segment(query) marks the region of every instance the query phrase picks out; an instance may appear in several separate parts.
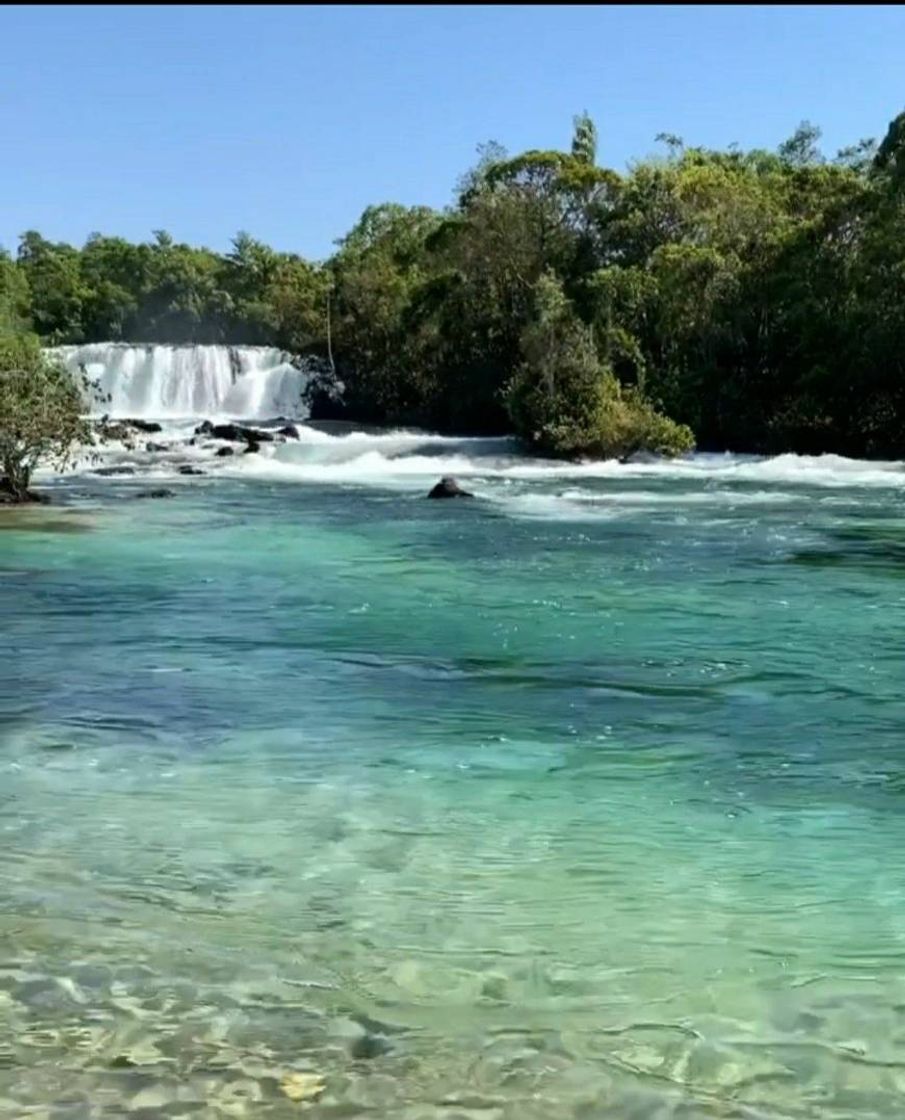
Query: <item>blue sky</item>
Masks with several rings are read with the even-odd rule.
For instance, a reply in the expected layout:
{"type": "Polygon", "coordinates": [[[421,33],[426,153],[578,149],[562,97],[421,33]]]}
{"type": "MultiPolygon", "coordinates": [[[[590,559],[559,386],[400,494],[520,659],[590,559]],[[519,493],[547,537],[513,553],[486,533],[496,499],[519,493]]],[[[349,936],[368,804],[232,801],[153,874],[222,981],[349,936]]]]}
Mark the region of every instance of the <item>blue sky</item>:
{"type": "Polygon", "coordinates": [[[805,117],[822,126],[828,153],[864,136],[882,137],[889,120],[904,107],[905,7],[664,7],[194,7],[0,7],[0,152],[0,245],[13,249],[25,228],[79,243],[93,230],[142,240],[161,227],[180,239],[224,250],[240,228],[282,249],[322,258],[370,202],[446,205],[459,175],[474,163],[477,143],[495,138],[512,151],[568,144],[573,114],[587,108],[599,126],[601,163],[617,168],[653,150],[657,132],[674,132],[690,143],[775,147],[805,117]]]}

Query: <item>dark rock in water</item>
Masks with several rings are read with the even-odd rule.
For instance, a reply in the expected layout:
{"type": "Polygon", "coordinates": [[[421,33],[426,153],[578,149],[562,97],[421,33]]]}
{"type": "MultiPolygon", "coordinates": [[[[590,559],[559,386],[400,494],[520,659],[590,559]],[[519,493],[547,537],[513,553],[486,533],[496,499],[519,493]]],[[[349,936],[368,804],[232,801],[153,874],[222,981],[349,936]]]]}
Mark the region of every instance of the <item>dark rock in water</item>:
{"type": "Polygon", "coordinates": [[[245,449],[244,454],[249,454],[256,453],[260,451],[260,444],[256,441],[249,441],[245,449]]]}
{"type": "Polygon", "coordinates": [[[90,472],[95,475],[104,477],[123,476],[130,476],[136,473],[134,467],[124,466],[111,466],[107,467],[100,467],[90,472]]]}
{"type": "Polygon", "coordinates": [[[473,498],[474,495],[462,489],[454,478],[450,477],[443,477],[432,489],[426,497],[433,499],[458,498],[473,498]]]}
{"type": "Polygon", "coordinates": [[[162,427],[160,423],[138,419],[131,418],[123,421],[122,423],[138,431],[149,434],[156,433],[162,431],[162,427]]]}
{"type": "Polygon", "coordinates": [[[178,473],[182,475],[202,475],[206,472],[198,468],[191,465],[183,465],[178,468],[178,473]]]}
{"type": "Polygon", "coordinates": [[[383,1035],[367,1032],[361,1036],[354,1039],[350,1046],[350,1054],[354,1059],[363,1060],[370,1060],[388,1052],[392,1048],[388,1039],[383,1035]]]}
{"type": "Polygon", "coordinates": [[[236,442],[244,442],[249,443],[267,441],[273,441],[274,437],[271,433],[234,424],[221,424],[212,426],[209,432],[201,433],[196,430],[196,434],[209,434],[216,438],[236,442]]]}
{"type": "Polygon", "coordinates": [[[150,441],[146,443],[145,448],[146,452],[151,453],[163,452],[169,450],[169,445],[150,441]]]}
{"type": "Polygon", "coordinates": [[[285,437],[298,440],[300,437],[299,432],[295,425],[290,424],[277,429],[277,434],[282,435],[285,437]]]}
{"type": "Polygon", "coordinates": [[[221,447],[217,450],[216,455],[218,457],[226,457],[231,456],[235,454],[234,448],[226,446],[228,447],[221,447]]]}
{"type": "Polygon", "coordinates": [[[133,439],[136,431],[125,422],[113,422],[104,418],[96,423],[95,429],[102,440],[118,441],[123,443],[130,450],[134,448],[133,439]]]}
{"type": "Polygon", "coordinates": [[[662,461],[662,457],[650,452],[641,450],[627,453],[620,457],[619,462],[622,465],[645,464],[655,464],[662,461]]]}
{"type": "Polygon", "coordinates": [[[266,441],[271,441],[275,438],[272,433],[232,423],[220,424],[215,424],[207,419],[194,429],[194,436],[210,436],[214,438],[234,442],[244,442],[248,443],[266,441]]]}
{"type": "Polygon", "coordinates": [[[303,394],[303,399],[308,408],[309,419],[316,421],[336,421],[349,419],[349,411],[344,399],[345,387],[332,369],[324,364],[318,369],[309,371],[309,380],[303,394]]]}
{"type": "Polygon", "coordinates": [[[139,492],[136,496],[137,498],[158,499],[168,498],[175,496],[175,492],[169,489],[162,488],[139,492]]]}

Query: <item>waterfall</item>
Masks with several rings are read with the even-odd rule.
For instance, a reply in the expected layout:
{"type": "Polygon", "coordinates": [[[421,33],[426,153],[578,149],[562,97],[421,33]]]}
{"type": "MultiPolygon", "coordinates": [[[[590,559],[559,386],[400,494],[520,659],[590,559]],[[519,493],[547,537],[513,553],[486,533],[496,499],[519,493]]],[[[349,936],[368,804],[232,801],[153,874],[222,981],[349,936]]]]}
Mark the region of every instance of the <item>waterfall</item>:
{"type": "Polygon", "coordinates": [[[52,352],[75,374],[81,366],[110,400],[93,409],[111,416],[165,418],[227,416],[238,419],[262,419],[278,416],[305,417],[308,412],[302,398],[310,373],[291,364],[291,355],[275,348],[251,346],[190,345],[149,345],[118,343],[96,343],[52,348],[52,352]]]}

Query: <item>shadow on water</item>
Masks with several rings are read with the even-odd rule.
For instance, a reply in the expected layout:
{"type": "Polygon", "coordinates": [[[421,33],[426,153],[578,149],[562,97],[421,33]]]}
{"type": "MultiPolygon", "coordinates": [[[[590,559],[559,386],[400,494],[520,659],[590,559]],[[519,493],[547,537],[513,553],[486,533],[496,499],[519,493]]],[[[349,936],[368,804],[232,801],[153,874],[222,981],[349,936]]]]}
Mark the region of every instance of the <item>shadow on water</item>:
{"type": "Polygon", "coordinates": [[[56,533],[67,534],[89,532],[94,528],[94,524],[81,512],[56,513],[31,507],[7,509],[0,512],[0,531],[12,531],[42,533],[56,533]]]}
{"type": "Polygon", "coordinates": [[[849,568],[900,577],[905,575],[905,526],[897,523],[871,524],[841,527],[829,530],[827,534],[828,546],[797,550],[788,557],[788,563],[811,568],[849,568]]]}

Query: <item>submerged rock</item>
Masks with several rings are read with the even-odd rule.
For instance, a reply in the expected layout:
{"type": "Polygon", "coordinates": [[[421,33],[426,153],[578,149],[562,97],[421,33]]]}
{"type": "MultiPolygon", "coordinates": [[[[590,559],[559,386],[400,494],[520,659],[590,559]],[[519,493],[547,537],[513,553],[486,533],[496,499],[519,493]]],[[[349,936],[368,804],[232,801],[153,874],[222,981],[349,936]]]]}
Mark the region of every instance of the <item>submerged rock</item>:
{"type": "Polygon", "coordinates": [[[162,432],[162,427],[160,423],[140,419],[130,418],[122,421],[122,423],[138,431],[149,434],[162,432]]]}
{"type": "Polygon", "coordinates": [[[216,457],[226,457],[231,456],[235,454],[234,448],[227,446],[221,447],[216,451],[216,457]]]}
{"type": "Polygon", "coordinates": [[[127,466],[110,466],[106,467],[100,467],[90,472],[95,475],[104,477],[125,476],[130,476],[135,474],[135,468],[127,466]]]}
{"type": "Polygon", "coordinates": [[[140,492],[135,497],[141,499],[161,499],[175,496],[175,491],[165,488],[159,488],[140,492]]]}
{"type": "Polygon", "coordinates": [[[169,445],[150,441],[146,443],[145,448],[146,452],[151,453],[163,452],[169,450],[169,445]]]}
{"type": "Polygon", "coordinates": [[[178,468],[178,473],[182,475],[202,475],[206,472],[198,468],[191,465],[183,465],[178,468]]]}
{"type": "Polygon", "coordinates": [[[249,441],[245,449],[244,454],[249,454],[256,453],[260,451],[260,444],[256,441],[249,441]]]}
{"type": "Polygon", "coordinates": [[[321,1075],[311,1072],[299,1072],[293,1071],[286,1074],[280,1082],[280,1087],[284,1095],[294,1102],[309,1101],[315,1100],[322,1095],[326,1087],[326,1082],[321,1075]]]}
{"type": "Polygon", "coordinates": [[[289,424],[276,430],[277,434],[292,439],[298,440],[300,436],[299,432],[295,425],[289,424]]]}
{"type": "Polygon", "coordinates": [[[459,498],[474,498],[473,494],[462,489],[454,478],[448,476],[441,479],[432,489],[426,497],[432,499],[459,498]]]}
{"type": "Polygon", "coordinates": [[[384,1035],[367,1032],[352,1040],[349,1048],[350,1056],[357,1060],[371,1060],[389,1052],[392,1048],[390,1041],[384,1035]]]}

